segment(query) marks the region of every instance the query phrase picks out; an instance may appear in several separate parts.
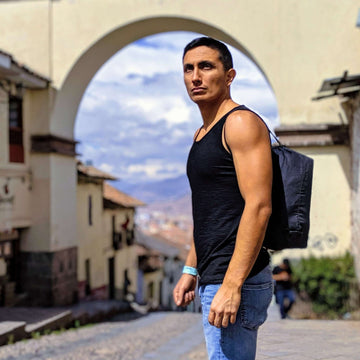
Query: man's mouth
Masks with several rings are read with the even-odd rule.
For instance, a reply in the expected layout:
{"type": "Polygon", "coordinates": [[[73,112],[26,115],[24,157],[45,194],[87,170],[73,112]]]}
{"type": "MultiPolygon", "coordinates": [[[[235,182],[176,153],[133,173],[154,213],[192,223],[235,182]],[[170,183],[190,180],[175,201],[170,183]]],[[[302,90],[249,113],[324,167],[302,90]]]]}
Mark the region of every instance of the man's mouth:
{"type": "Polygon", "coordinates": [[[200,93],[205,91],[205,88],[203,87],[196,87],[191,90],[191,91],[193,94],[200,93]]]}

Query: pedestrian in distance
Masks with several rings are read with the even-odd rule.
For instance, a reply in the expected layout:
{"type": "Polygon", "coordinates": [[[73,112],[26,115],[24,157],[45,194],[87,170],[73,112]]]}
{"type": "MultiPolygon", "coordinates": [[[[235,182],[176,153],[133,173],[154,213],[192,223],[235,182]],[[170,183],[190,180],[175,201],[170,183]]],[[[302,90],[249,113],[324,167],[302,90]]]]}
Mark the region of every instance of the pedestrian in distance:
{"type": "Polygon", "coordinates": [[[275,294],[276,302],[279,306],[280,314],[282,319],[290,318],[288,314],[293,305],[295,301],[295,294],[293,290],[293,286],[291,277],[292,273],[289,259],[284,259],[280,265],[274,267],[273,272],[273,278],[275,281],[275,294]]]}
{"type": "Polygon", "coordinates": [[[212,38],[202,37],[193,40],[185,47],[183,55],[183,66],[184,82],[190,98],[198,106],[204,124],[195,132],[193,144],[188,156],[187,171],[192,193],[194,232],[193,242],[186,260],[182,275],[173,291],[174,302],[179,306],[186,306],[194,300],[197,281],[202,305],[204,331],[209,359],[255,360],[258,328],[266,320],[268,307],[272,297],[272,275],[269,263],[269,254],[262,245],[271,211],[272,171],[271,144],[267,127],[259,116],[244,106],[233,101],[230,94],[230,87],[236,73],[233,68],[232,57],[226,45],[212,38]]]}

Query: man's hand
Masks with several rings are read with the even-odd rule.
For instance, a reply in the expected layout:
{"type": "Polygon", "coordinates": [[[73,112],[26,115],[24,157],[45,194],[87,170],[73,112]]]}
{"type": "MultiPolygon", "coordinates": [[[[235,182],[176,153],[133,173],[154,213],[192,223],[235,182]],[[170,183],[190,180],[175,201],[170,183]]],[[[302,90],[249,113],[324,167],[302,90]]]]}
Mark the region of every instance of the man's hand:
{"type": "Polygon", "coordinates": [[[290,281],[291,277],[289,273],[285,271],[283,271],[281,272],[273,275],[273,279],[276,281],[290,281]]]}
{"type": "Polygon", "coordinates": [[[223,327],[225,328],[228,326],[229,322],[233,324],[235,323],[238,310],[240,305],[241,297],[241,289],[225,286],[227,285],[223,284],[218,291],[213,299],[210,309],[208,320],[210,324],[219,328],[223,327]]]}
{"type": "Polygon", "coordinates": [[[195,290],[197,281],[197,277],[193,275],[187,274],[183,274],[179,280],[173,291],[173,297],[176,305],[179,306],[186,306],[190,304],[195,298],[195,290]]]}

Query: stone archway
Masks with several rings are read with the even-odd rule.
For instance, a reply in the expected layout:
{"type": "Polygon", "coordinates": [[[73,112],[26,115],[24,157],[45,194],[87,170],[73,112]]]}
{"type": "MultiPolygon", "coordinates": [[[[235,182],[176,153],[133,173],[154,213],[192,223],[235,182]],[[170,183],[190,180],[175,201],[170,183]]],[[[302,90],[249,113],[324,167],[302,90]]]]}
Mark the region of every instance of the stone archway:
{"type": "Polygon", "coordinates": [[[67,75],[61,87],[57,92],[56,99],[50,125],[50,133],[59,135],[69,139],[73,138],[73,133],[74,123],[80,101],[87,86],[99,68],[112,56],[123,47],[137,40],[147,36],[162,32],[181,31],[187,31],[196,32],[211,36],[228,43],[239,50],[255,63],[259,70],[265,77],[270,85],[271,83],[254,55],[233,37],[216,27],[197,20],[175,17],[155,17],[137,21],[119,28],[104,36],[95,43],[80,56],[67,75]]]}

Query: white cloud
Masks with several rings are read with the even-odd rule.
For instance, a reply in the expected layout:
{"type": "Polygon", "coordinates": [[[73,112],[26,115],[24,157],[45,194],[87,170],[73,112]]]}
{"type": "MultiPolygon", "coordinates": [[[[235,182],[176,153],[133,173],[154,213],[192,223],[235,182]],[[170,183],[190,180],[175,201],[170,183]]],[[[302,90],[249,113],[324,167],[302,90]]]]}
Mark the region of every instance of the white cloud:
{"type": "Polygon", "coordinates": [[[148,94],[140,98],[130,97],[126,100],[125,108],[129,111],[136,109],[136,112],[140,113],[144,118],[151,123],[155,123],[160,120],[164,120],[171,125],[189,121],[190,111],[189,107],[181,97],[174,95],[164,95],[160,97],[155,97],[148,94]]]}
{"type": "Polygon", "coordinates": [[[103,163],[99,166],[100,170],[101,170],[108,173],[112,173],[114,169],[115,166],[111,164],[103,163]]]}
{"type": "Polygon", "coordinates": [[[126,80],[129,75],[147,76],[150,77],[161,74],[166,74],[175,71],[181,71],[182,66],[181,62],[183,47],[197,35],[193,33],[188,33],[182,32],[180,33],[171,33],[154,35],[127,46],[116,54],[103,65],[96,75],[97,78],[102,81],[119,81],[126,80]]]}
{"type": "Polygon", "coordinates": [[[192,108],[185,103],[182,98],[177,97],[174,100],[171,107],[168,107],[167,111],[165,112],[164,117],[170,124],[175,124],[189,121],[192,108]]]}
{"type": "Polygon", "coordinates": [[[170,174],[173,177],[181,175],[185,172],[185,165],[183,162],[175,163],[169,163],[161,159],[146,159],[145,163],[141,164],[133,164],[128,166],[127,171],[134,176],[136,176],[144,174],[148,179],[157,180],[162,180],[169,177],[170,174]]]}

